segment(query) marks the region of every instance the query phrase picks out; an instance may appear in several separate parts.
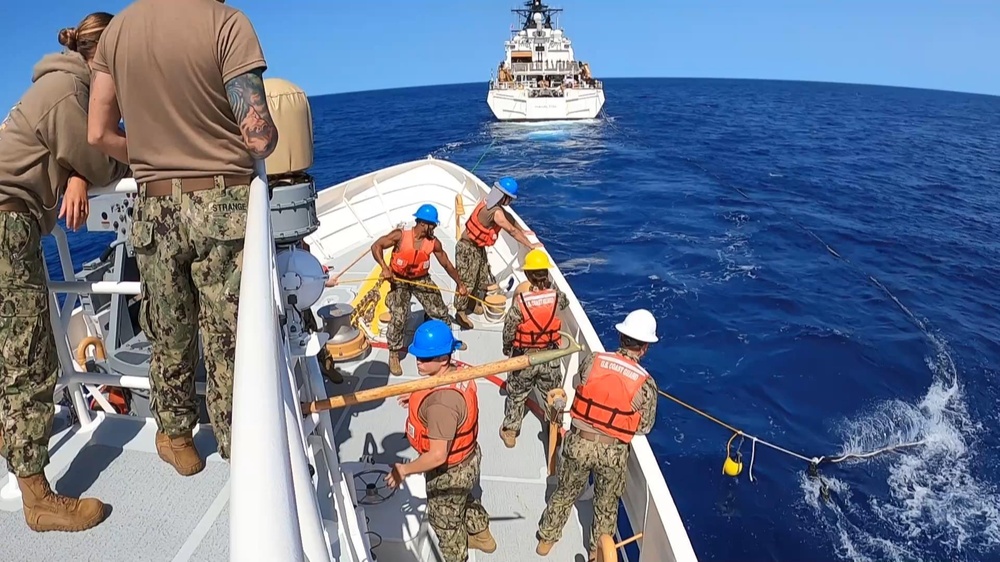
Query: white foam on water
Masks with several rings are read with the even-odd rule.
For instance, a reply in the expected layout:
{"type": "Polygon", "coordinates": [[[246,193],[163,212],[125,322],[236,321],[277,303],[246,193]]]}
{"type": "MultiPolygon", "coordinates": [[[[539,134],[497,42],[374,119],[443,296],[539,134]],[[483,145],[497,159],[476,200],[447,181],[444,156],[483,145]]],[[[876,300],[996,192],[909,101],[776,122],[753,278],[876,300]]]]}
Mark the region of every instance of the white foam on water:
{"type": "Polygon", "coordinates": [[[603,265],[609,263],[606,258],[594,256],[590,257],[574,258],[558,264],[559,269],[564,277],[569,277],[590,272],[593,265],[603,265]]]}
{"type": "Polygon", "coordinates": [[[881,455],[869,460],[846,461],[858,468],[867,463],[875,470],[887,472],[888,496],[852,498],[843,482],[824,476],[835,496],[832,502],[824,503],[818,500],[819,482],[802,475],[802,486],[806,504],[812,508],[839,542],[838,555],[851,560],[904,560],[927,559],[927,548],[946,551],[948,559],[1000,559],[1000,496],[994,486],[976,476],[972,467],[992,464],[992,459],[977,458],[976,435],[982,426],[970,418],[954,362],[942,338],[926,332],[936,352],[926,361],[935,378],[926,394],[916,405],[895,399],[878,405],[869,413],[844,425],[845,443],[843,453],[861,453],[901,443],[923,441],[923,445],[881,455]]]}
{"type": "Polygon", "coordinates": [[[527,134],[527,138],[533,140],[561,140],[567,138],[569,133],[565,130],[541,130],[539,131],[532,131],[527,134]]]}
{"type": "Polygon", "coordinates": [[[750,224],[750,218],[747,214],[740,212],[727,213],[725,218],[733,224],[733,228],[727,230],[723,236],[714,236],[709,239],[722,245],[716,251],[718,262],[724,269],[715,282],[724,283],[736,278],[746,277],[752,279],[756,277],[760,267],[753,263],[755,256],[754,251],[750,243],[751,233],[743,229],[745,225],[750,224]]]}

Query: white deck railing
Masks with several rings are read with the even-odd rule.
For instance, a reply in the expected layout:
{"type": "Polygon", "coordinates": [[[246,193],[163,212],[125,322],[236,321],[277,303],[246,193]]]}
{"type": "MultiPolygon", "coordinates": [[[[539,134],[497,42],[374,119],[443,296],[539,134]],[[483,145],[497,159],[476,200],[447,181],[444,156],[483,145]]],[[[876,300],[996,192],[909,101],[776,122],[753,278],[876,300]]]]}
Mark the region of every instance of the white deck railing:
{"type": "Polygon", "coordinates": [[[281,352],[282,336],[279,323],[280,302],[274,270],[274,246],[271,230],[268,192],[263,167],[261,163],[250,188],[237,325],[233,403],[231,457],[230,560],[303,560],[303,547],[289,451],[290,442],[285,413],[286,384],[279,375],[284,357],[281,352]]]}
{"type": "MultiPolygon", "coordinates": [[[[308,399],[313,397],[308,381],[311,375],[308,362],[316,359],[290,356],[288,335],[281,322],[284,314],[275,265],[275,249],[270,220],[269,194],[263,162],[259,162],[250,188],[237,326],[230,469],[230,561],[278,560],[319,562],[333,560],[330,537],[326,533],[309,466],[306,435],[319,427],[322,446],[308,448],[309,453],[324,455],[327,482],[336,483],[342,481],[330,426],[316,418],[303,420],[299,408],[299,385],[304,385],[308,399]]],[[[73,262],[65,232],[59,225],[53,231],[64,281],[53,281],[46,270],[51,301],[50,316],[55,333],[61,369],[58,388],[68,388],[82,428],[88,428],[95,421],[83,392],[83,385],[107,413],[112,410],[96,387],[102,384],[149,390],[149,378],[84,371],[74,360],[72,339],[68,335],[72,316],[82,294],[138,295],[140,283],[74,282],[73,262]],[[67,297],[60,307],[56,297],[61,293],[67,297]]],[[[339,506],[338,520],[346,521],[352,544],[340,547],[340,560],[368,561],[368,554],[357,528],[353,506],[339,506]]],[[[107,187],[91,189],[91,196],[136,193],[136,183],[129,178],[107,187]]]]}

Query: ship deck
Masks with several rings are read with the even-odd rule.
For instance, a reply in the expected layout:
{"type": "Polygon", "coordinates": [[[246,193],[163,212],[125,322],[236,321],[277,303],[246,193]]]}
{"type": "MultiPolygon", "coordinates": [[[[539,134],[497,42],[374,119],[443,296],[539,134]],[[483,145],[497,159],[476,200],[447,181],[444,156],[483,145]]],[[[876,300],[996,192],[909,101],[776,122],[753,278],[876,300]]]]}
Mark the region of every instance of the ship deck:
{"type": "MultiPolygon", "coordinates": [[[[482,503],[491,517],[490,529],[499,547],[492,555],[470,550],[470,560],[511,562],[536,560],[585,561],[587,556],[584,527],[589,532],[591,517],[590,489],[577,504],[565,528],[563,537],[543,559],[535,554],[537,526],[547,498],[554,488],[555,478],[547,476],[546,448],[548,429],[544,428],[537,405],[529,408],[515,447],[508,450],[500,440],[499,429],[504,416],[505,393],[502,386],[507,374],[484,378],[477,383],[480,408],[479,444],[482,450],[481,479],[482,503]]],[[[388,470],[392,463],[414,460],[417,456],[403,433],[407,410],[391,398],[331,411],[341,462],[345,469],[365,470],[364,461],[374,460],[374,469],[388,470]]],[[[342,384],[327,383],[328,394],[335,395],[418,379],[414,357],[408,355],[401,361],[403,376],[390,376],[388,369],[388,353],[383,344],[376,343],[365,357],[337,365],[348,374],[342,384]]],[[[408,513],[423,513],[423,479],[410,477],[405,486],[384,502],[365,506],[370,528],[380,533],[384,546],[403,538],[397,531],[407,526],[402,517],[408,513]]],[[[503,359],[501,338],[502,322],[489,323],[480,315],[469,315],[476,326],[471,330],[460,330],[454,325],[456,337],[468,345],[466,350],[456,352],[454,358],[467,364],[476,365],[503,359]]],[[[324,263],[331,267],[331,276],[341,271],[374,240],[368,240],[324,263]]],[[[313,309],[354,295],[359,284],[353,283],[328,290],[313,309]]],[[[376,266],[372,256],[366,256],[341,279],[371,278],[376,266]]],[[[454,283],[436,261],[432,260],[432,278],[441,288],[454,289],[454,283]]],[[[406,337],[407,345],[423,316],[419,303],[413,299],[406,337]]],[[[454,240],[444,225],[436,231],[450,258],[454,260],[454,240]]],[[[380,560],[393,560],[379,551],[392,548],[379,547],[374,550],[380,560]]],[[[453,314],[452,293],[445,291],[443,295],[453,314]]],[[[366,476],[365,481],[374,482],[374,476],[366,476]]],[[[501,269],[493,263],[494,273],[501,269]]]]}
{"type": "MultiPolygon", "coordinates": [[[[26,528],[19,499],[0,499],[0,560],[34,562],[73,560],[130,561],[215,561],[229,559],[229,465],[218,456],[210,425],[200,425],[194,437],[199,451],[209,457],[205,471],[185,479],[157,457],[154,447],[155,424],[148,418],[99,414],[89,429],[69,424],[67,409],[60,409],[50,443],[52,460],[46,471],[57,493],[98,497],[111,506],[110,516],[99,527],[80,533],[35,533],[26,528]]],[[[507,562],[541,560],[535,553],[537,523],[555,481],[546,472],[547,430],[530,410],[515,448],[506,449],[497,434],[504,414],[503,374],[479,382],[482,503],[491,516],[491,530],[499,546],[493,554],[471,551],[468,560],[507,562]]],[[[393,398],[331,411],[342,468],[355,474],[371,469],[388,470],[390,463],[417,458],[402,432],[406,413],[393,398]]],[[[426,523],[422,476],[410,476],[405,486],[381,503],[362,502],[370,528],[382,539],[372,539],[373,553],[383,562],[419,560],[406,552],[402,541],[426,523]]],[[[411,380],[417,376],[413,357],[405,357],[402,377],[389,376],[387,350],[376,342],[365,356],[337,365],[346,373],[343,384],[326,383],[328,394],[334,395],[411,380]]],[[[475,330],[456,332],[469,349],[455,353],[458,360],[474,365],[501,359],[501,326],[474,314],[475,330]]],[[[591,518],[590,489],[572,512],[562,538],[545,560],[586,561],[585,540],[591,518]]],[[[374,260],[368,255],[350,270],[361,275],[345,275],[343,285],[327,290],[313,310],[332,302],[351,302],[360,285],[347,283],[374,270],[374,260]]],[[[368,240],[323,261],[335,274],[352,261],[373,240],[368,240]]],[[[441,267],[434,261],[431,274],[441,287],[454,288],[441,267]]],[[[407,340],[423,315],[414,299],[407,340]]],[[[448,254],[454,260],[454,240],[438,229],[448,254]]],[[[359,500],[366,494],[361,479],[356,479],[359,500]]],[[[377,482],[379,474],[360,476],[368,482],[377,482]]],[[[0,459],[0,485],[7,467],[0,459]]],[[[451,293],[444,293],[446,303],[451,303],[451,293]]]]}

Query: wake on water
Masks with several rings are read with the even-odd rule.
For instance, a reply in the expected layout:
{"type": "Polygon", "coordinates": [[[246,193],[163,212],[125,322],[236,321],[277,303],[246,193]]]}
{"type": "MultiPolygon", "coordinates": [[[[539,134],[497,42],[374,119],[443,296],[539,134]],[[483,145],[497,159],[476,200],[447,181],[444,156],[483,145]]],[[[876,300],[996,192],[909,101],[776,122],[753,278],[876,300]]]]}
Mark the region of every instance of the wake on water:
{"type": "Polygon", "coordinates": [[[995,489],[972,475],[971,466],[975,461],[974,436],[979,425],[970,419],[963,397],[956,367],[944,340],[930,332],[924,331],[935,352],[925,359],[934,379],[926,395],[916,404],[895,400],[881,403],[871,413],[843,424],[844,443],[843,454],[860,453],[901,443],[922,441],[924,445],[872,459],[849,462],[887,471],[888,500],[875,497],[863,501],[851,495],[849,485],[837,478],[823,477],[834,496],[832,501],[824,503],[818,499],[820,482],[803,475],[799,477],[804,499],[827,529],[840,539],[840,555],[851,560],[891,560],[898,561],[922,559],[927,543],[943,546],[957,558],[965,554],[995,552],[1000,540],[1000,500],[995,489]],[[870,524],[873,517],[878,523],[877,528],[870,524]]]}

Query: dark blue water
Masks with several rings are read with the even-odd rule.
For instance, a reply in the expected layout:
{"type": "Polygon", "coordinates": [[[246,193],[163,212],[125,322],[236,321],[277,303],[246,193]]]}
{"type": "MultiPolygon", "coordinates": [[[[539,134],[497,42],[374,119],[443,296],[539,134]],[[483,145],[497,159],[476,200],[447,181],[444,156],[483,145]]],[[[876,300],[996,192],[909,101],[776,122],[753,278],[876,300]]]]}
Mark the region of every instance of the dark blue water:
{"type": "MultiPolygon", "coordinates": [[[[1000,500],[997,365],[1000,360],[1000,210],[1000,98],[929,91],[846,85],[714,80],[608,80],[606,118],[592,123],[500,124],[493,120],[486,105],[484,84],[314,97],[318,183],[330,185],[378,168],[431,154],[471,168],[489,146],[477,173],[489,183],[500,175],[514,175],[523,187],[516,208],[554,254],[607,346],[615,340],[613,325],[634,307],[649,307],[660,321],[661,342],[651,350],[647,362],[662,388],[749,432],[810,456],[862,451],[922,439],[926,445],[866,461],[822,467],[833,500],[824,504],[802,461],[758,447],[753,482],[720,474],[729,432],[663,399],[650,440],[701,560],[1000,560],[1000,500]],[[866,276],[881,282],[898,303],[866,276]]],[[[76,261],[95,257],[110,239],[75,236],[76,261]]]]}

